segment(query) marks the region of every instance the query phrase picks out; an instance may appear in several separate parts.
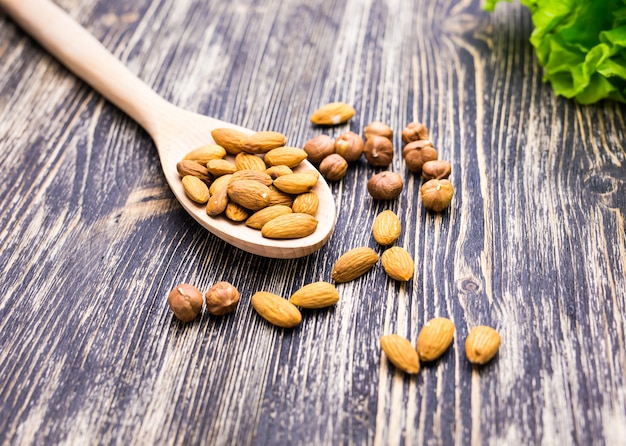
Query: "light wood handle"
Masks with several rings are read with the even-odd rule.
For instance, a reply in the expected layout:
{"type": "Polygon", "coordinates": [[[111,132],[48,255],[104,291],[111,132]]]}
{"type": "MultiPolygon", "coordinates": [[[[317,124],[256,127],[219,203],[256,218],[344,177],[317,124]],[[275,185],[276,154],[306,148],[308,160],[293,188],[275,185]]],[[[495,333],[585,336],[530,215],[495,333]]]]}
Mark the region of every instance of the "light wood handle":
{"type": "Polygon", "coordinates": [[[159,121],[157,112],[168,103],[130,71],[92,35],[59,7],[48,0],[0,0],[0,7],[24,30],[69,69],[136,121],[151,134],[157,131],[159,121]]]}

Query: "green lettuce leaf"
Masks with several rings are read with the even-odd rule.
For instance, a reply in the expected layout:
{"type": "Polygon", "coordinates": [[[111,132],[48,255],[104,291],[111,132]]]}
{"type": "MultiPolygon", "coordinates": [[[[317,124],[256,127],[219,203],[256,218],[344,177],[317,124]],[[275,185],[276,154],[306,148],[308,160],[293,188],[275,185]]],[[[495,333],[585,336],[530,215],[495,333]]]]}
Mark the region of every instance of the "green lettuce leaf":
{"type": "MultiPolygon", "coordinates": [[[[544,69],[544,80],[550,83],[556,94],[569,98],[573,98],[581,104],[588,104],[607,99],[626,102],[626,0],[519,0],[530,9],[534,29],[529,39],[536,52],[538,60],[544,69]]],[[[492,12],[498,2],[511,0],[486,0],[485,9],[492,12]]]]}

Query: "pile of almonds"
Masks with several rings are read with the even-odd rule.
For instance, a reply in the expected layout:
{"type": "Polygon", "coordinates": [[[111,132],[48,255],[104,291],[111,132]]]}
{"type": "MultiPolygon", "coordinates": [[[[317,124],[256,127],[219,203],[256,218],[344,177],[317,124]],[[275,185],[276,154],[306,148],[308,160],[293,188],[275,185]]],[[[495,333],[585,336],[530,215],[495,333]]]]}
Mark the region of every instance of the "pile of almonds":
{"type": "Polygon", "coordinates": [[[260,230],[264,237],[278,239],[290,239],[304,237],[313,233],[317,227],[318,221],[315,217],[319,204],[319,199],[314,189],[318,181],[318,172],[314,170],[294,171],[307,156],[306,152],[299,148],[286,146],[287,140],[282,133],[270,131],[258,132],[250,135],[230,128],[218,128],[211,132],[216,143],[200,147],[191,151],[176,165],[185,192],[190,199],[200,205],[206,205],[206,213],[213,218],[222,215],[234,222],[244,222],[248,227],[260,230]],[[234,156],[234,161],[226,160],[226,154],[234,156]]]}

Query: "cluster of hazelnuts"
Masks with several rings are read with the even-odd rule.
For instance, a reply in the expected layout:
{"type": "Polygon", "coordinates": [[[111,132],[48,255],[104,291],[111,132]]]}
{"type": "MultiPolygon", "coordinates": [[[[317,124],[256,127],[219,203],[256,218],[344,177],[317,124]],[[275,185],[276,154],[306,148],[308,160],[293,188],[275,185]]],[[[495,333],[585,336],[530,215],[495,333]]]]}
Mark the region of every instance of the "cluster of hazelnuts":
{"type": "MultiPolygon", "coordinates": [[[[390,165],[394,157],[393,130],[383,122],[373,122],[364,128],[365,142],[359,134],[351,131],[346,132],[333,139],[324,133],[307,141],[303,147],[308,156],[308,160],[318,165],[320,172],[328,182],[338,181],[344,177],[348,169],[349,163],[357,161],[363,154],[369,164],[376,167],[386,167],[390,165]]],[[[423,123],[412,122],[402,130],[402,140],[404,144],[403,155],[407,168],[412,172],[421,174],[426,181],[420,190],[424,205],[427,209],[437,212],[444,210],[450,203],[454,192],[452,185],[447,179],[451,171],[451,165],[447,161],[439,160],[437,152],[429,138],[429,131],[423,123]]],[[[403,187],[402,176],[390,171],[384,171],[373,176],[368,182],[368,191],[374,199],[388,200],[397,198],[403,187]]]]}
{"type": "Polygon", "coordinates": [[[412,122],[402,132],[402,140],[404,144],[403,155],[407,167],[411,172],[420,173],[425,181],[420,190],[423,203],[426,208],[435,212],[441,212],[448,207],[452,199],[454,192],[453,184],[447,179],[451,172],[451,165],[448,161],[438,159],[438,153],[429,137],[429,132],[425,125],[417,122],[412,122]]]}

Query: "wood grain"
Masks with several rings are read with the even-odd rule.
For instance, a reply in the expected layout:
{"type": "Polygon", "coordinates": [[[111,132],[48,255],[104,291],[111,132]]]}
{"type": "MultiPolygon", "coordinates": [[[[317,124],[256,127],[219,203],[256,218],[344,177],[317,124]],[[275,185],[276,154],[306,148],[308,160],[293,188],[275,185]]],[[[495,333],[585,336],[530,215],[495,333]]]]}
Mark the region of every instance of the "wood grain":
{"type": "Polygon", "coordinates": [[[358,132],[375,119],[394,127],[397,154],[391,167],[406,179],[403,194],[394,202],[372,202],[366,191],[366,180],[378,170],[359,160],[333,189],[340,212],[334,236],[319,252],[297,260],[265,259],[233,248],[203,230],[178,204],[160,171],[158,154],[148,134],[65,69],[5,17],[0,16],[0,268],[3,290],[0,300],[0,444],[620,444],[626,433],[626,190],[625,107],[611,101],[587,107],[554,96],[527,40],[533,27],[528,12],[516,4],[500,4],[494,14],[482,12],[480,2],[374,0],[262,2],[67,0],[57,2],[145,82],[177,105],[250,128],[281,130],[295,146],[324,131],[334,137],[349,129],[358,132]],[[359,246],[378,247],[369,233],[374,217],[385,208],[395,210],[406,227],[398,243],[415,256],[414,280],[402,285],[386,277],[380,265],[358,280],[338,286],[342,300],[330,310],[304,312],[303,324],[292,330],[275,329],[258,317],[248,303],[253,292],[264,289],[287,297],[306,282],[329,280],[333,262],[346,250],[359,246]],[[425,211],[419,199],[420,179],[407,171],[400,155],[400,130],[413,119],[426,123],[441,157],[452,162],[455,196],[449,211],[437,216],[425,211]],[[379,335],[395,332],[414,340],[423,324],[433,316],[449,316],[457,326],[452,348],[437,362],[425,365],[417,377],[404,376],[380,356],[379,335]],[[205,313],[191,324],[178,323],[167,308],[166,295],[176,283],[189,282],[204,290],[218,280],[231,281],[243,294],[236,313],[219,319],[205,313]],[[493,325],[503,337],[500,352],[492,363],[477,369],[465,360],[462,344],[470,328],[478,324],[493,325]],[[311,127],[307,118],[318,105],[334,100],[350,102],[358,111],[350,124],[327,130],[311,127]]]}

